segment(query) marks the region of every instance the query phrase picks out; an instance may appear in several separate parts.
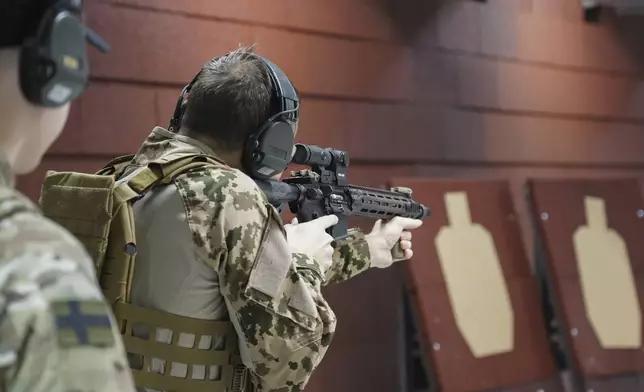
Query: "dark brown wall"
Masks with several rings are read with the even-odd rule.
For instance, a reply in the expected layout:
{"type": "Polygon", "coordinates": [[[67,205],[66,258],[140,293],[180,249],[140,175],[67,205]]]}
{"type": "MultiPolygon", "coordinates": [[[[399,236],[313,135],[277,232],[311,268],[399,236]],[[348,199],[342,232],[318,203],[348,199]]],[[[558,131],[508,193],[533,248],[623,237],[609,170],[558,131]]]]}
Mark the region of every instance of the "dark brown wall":
{"type": "MultiPolygon", "coordinates": [[[[421,133],[432,137],[425,137],[426,154],[417,157],[425,163],[416,167],[416,174],[445,177],[505,178],[510,180],[524,227],[529,227],[522,186],[525,177],[605,177],[640,176],[644,171],[644,85],[641,80],[644,46],[643,18],[618,18],[608,12],[598,25],[583,22],[580,0],[489,0],[484,3],[469,1],[445,2],[438,12],[426,12],[423,21],[405,29],[412,31],[405,40],[413,48],[415,101],[424,115],[421,133]]],[[[530,245],[530,233],[526,230],[525,241],[530,245]]]]}
{"type": "MultiPolygon", "coordinates": [[[[438,2],[373,0],[273,0],[216,1],[208,0],[106,0],[89,2],[88,22],[109,40],[114,50],[108,55],[92,54],[93,85],[73,108],[68,127],[35,174],[22,178],[19,186],[36,199],[45,169],[94,171],[114,155],[133,152],[155,124],[166,126],[180,90],[206,60],[242,44],[259,43],[258,51],[278,63],[293,80],[304,97],[300,141],[347,149],[353,157],[352,180],[377,186],[396,175],[475,178],[509,178],[525,228],[529,227],[521,188],[525,177],[638,176],[644,173],[644,89],[640,77],[644,34],[610,18],[597,25],[583,24],[579,0],[522,0],[454,1],[436,10],[438,2]]],[[[397,269],[372,272],[328,291],[340,321],[336,341],[307,391],[398,391],[403,375],[397,368],[401,348],[399,344],[400,281],[397,269]]]]}

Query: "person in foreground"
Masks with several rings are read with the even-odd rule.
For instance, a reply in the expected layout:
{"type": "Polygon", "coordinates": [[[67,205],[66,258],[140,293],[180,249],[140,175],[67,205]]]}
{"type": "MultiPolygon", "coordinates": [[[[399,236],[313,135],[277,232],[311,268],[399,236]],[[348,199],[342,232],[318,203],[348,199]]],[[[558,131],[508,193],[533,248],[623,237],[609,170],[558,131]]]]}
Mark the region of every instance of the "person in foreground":
{"type": "Polygon", "coordinates": [[[3,123],[0,129],[0,390],[16,392],[91,392],[126,392],[135,390],[118,328],[98,286],[92,262],[78,241],[59,226],[42,216],[38,208],[14,188],[15,175],[30,173],[40,162],[45,152],[61,132],[68,116],[70,101],[81,93],[88,81],[86,38],[88,33],[101,45],[100,39],[81,24],[80,4],[68,1],[26,0],[7,0],[0,3],[0,117],[3,123]]]}
{"type": "Polygon", "coordinates": [[[155,127],[119,178],[121,183],[135,179],[152,162],[168,162],[183,154],[200,154],[214,158],[214,164],[190,170],[175,177],[170,184],[155,186],[134,204],[137,250],[131,290],[132,304],[139,307],[130,317],[152,311],[148,327],[133,328],[133,334],[144,340],[150,334],[157,340],[142,350],[139,342],[130,346],[142,356],[132,360],[133,369],[149,373],[138,378],[137,387],[148,390],[197,391],[252,390],[266,392],[302,391],[330,345],[336,328],[336,317],[321,292],[322,286],[349,279],[370,268],[384,268],[393,264],[392,249],[399,245],[404,251],[404,260],[412,257],[410,230],[421,226],[421,221],[397,217],[387,223],[377,222],[371,233],[365,235],[357,229],[350,230],[347,238],[335,242],[324,230],[338,222],[336,216],[326,216],[304,223],[283,224],[277,209],[269,203],[254,181],[259,178],[279,178],[291,158],[298,121],[299,101],[294,87],[277,66],[246,47],[208,61],[181,94],[169,130],[155,127]],[[214,358],[212,352],[230,353],[214,358]],[[239,362],[231,350],[239,350],[239,362]]]}

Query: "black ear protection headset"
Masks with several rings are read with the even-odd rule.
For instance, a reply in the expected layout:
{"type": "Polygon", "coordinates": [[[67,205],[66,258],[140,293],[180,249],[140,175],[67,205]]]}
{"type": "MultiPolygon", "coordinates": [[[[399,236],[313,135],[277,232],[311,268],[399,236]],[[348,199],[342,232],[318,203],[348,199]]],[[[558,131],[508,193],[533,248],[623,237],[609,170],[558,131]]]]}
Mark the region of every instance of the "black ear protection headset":
{"type": "MultiPolygon", "coordinates": [[[[298,119],[299,101],[297,93],[293,85],[280,68],[270,61],[256,54],[251,55],[259,59],[266,67],[272,86],[271,109],[271,117],[254,132],[250,134],[245,144],[242,159],[243,167],[248,175],[256,179],[267,179],[284,171],[290,163],[294,146],[295,125],[298,119]]],[[[200,76],[201,70],[184,89],[178,99],[173,116],[170,122],[170,131],[177,132],[180,126],[192,86],[200,76]]]]}
{"type": "Polygon", "coordinates": [[[111,48],[100,36],[85,26],[81,20],[82,8],[82,0],[63,0],[54,2],[46,11],[36,32],[25,40],[21,46],[19,69],[21,90],[28,101],[36,105],[48,107],[59,107],[76,98],[84,92],[88,83],[89,75],[89,67],[86,40],[103,52],[108,52],[111,48]]]}

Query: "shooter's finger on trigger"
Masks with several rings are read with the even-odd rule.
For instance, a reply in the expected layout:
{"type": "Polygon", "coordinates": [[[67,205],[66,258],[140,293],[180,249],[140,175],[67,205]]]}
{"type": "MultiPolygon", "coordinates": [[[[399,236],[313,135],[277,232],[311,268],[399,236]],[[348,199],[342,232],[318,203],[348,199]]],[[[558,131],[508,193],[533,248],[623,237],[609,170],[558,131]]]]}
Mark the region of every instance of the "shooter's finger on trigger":
{"type": "Polygon", "coordinates": [[[298,224],[298,220],[296,216],[295,218],[292,219],[291,222],[292,225],[296,225],[298,224]]]}

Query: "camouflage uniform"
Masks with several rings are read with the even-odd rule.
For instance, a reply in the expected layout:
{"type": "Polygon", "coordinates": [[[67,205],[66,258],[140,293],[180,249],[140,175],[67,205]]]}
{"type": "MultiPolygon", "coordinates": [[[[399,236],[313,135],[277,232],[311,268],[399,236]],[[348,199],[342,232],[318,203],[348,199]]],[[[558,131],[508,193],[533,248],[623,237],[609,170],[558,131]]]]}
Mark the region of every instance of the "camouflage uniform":
{"type": "Polygon", "coordinates": [[[96,281],[91,261],[80,244],[67,232],[41,215],[38,209],[25,197],[13,189],[14,180],[7,162],[0,156],[0,358],[1,390],[33,392],[108,391],[134,391],[132,378],[127,365],[124,349],[108,306],[104,302],[96,281]]]}
{"type": "MultiPolygon", "coordinates": [[[[155,187],[134,205],[137,243],[137,255],[132,286],[132,302],[137,305],[188,317],[212,320],[230,320],[237,331],[242,360],[249,369],[253,383],[259,391],[289,392],[302,390],[325,354],[336,329],[336,317],[321,293],[322,285],[348,279],[370,268],[370,254],[364,235],[358,230],[351,231],[349,237],[336,246],[332,267],[323,273],[317,261],[304,254],[292,254],[288,245],[282,219],[250,177],[220,161],[220,166],[193,170],[178,176],[171,185],[155,187]]],[[[156,127],[144,142],[124,176],[123,181],[135,174],[138,167],[187,153],[215,155],[211,149],[197,140],[156,127]]],[[[184,378],[188,373],[185,365],[173,362],[169,374],[184,378]]],[[[196,338],[183,336],[173,343],[185,347],[193,347],[196,338]]],[[[172,336],[157,329],[156,340],[171,344],[172,336]]],[[[164,374],[164,364],[152,360],[151,371],[164,374]]],[[[200,370],[193,378],[204,379],[204,372],[200,370]]],[[[205,374],[212,376],[216,369],[209,369],[205,374]]]]}

